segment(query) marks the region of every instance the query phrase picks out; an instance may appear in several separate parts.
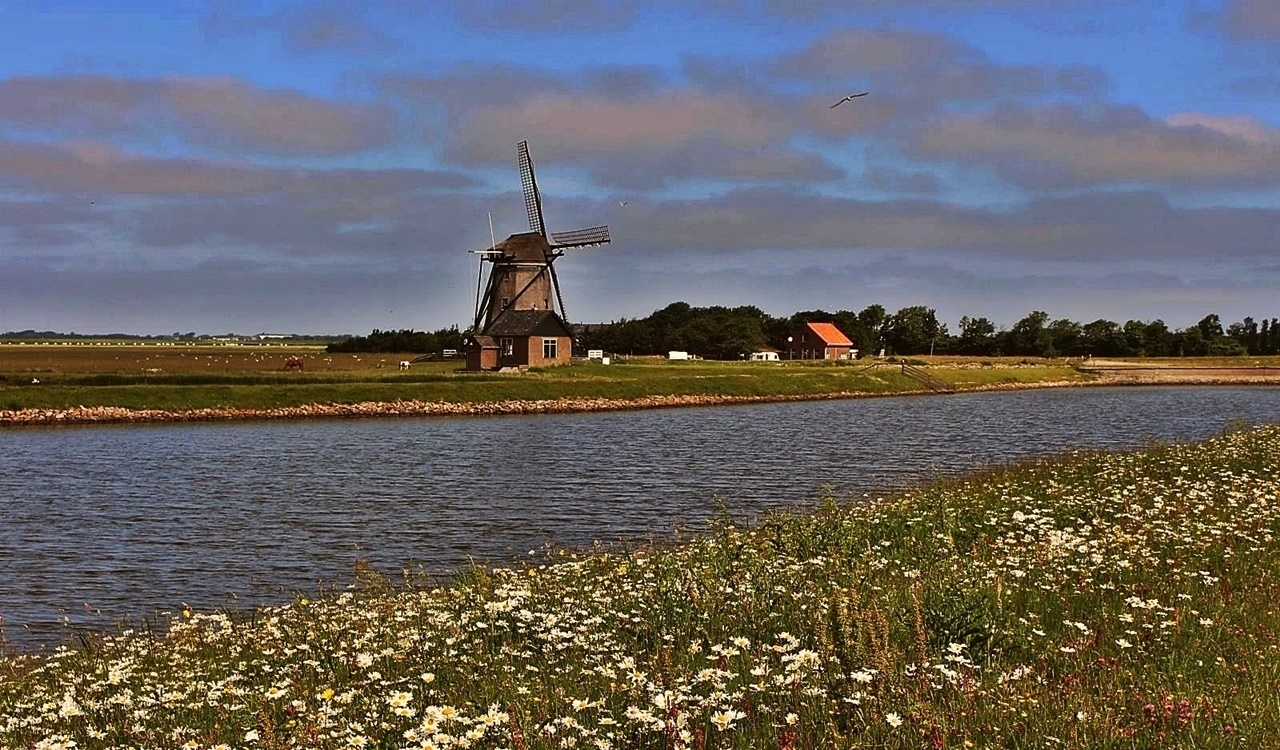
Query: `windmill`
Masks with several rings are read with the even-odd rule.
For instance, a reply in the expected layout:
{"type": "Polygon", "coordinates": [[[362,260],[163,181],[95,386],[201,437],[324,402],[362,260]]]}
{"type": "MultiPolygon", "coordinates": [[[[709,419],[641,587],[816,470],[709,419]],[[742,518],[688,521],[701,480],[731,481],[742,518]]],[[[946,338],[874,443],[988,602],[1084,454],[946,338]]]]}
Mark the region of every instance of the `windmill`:
{"type": "Polygon", "coordinates": [[[531,231],[512,235],[501,243],[493,244],[490,249],[475,251],[481,258],[477,281],[476,315],[472,330],[479,333],[488,329],[508,310],[557,310],[561,320],[568,322],[554,263],[569,249],[605,245],[611,242],[608,226],[598,226],[557,233],[547,233],[533,165],[526,140],[518,143],[518,160],[522,188],[531,231]],[[490,264],[487,283],[482,283],[485,261],[490,264]],[[483,285],[483,297],[479,292],[483,285]]]}

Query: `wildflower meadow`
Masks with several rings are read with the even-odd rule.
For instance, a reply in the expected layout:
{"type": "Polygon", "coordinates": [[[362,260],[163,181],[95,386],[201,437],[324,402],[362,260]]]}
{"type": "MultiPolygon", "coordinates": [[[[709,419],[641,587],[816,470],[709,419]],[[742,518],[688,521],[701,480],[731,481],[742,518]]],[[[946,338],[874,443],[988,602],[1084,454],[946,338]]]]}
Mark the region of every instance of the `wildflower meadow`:
{"type": "Polygon", "coordinates": [[[301,597],[283,606],[244,612],[180,612],[163,635],[127,630],[38,655],[11,655],[0,661],[0,748],[246,748],[600,748],[1252,748],[1280,746],[1280,426],[1223,433],[1200,444],[1159,446],[1131,453],[1080,453],[999,469],[885,498],[832,498],[744,523],[727,513],[705,533],[678,544],[552,552],[515,567],[463,570],[446,585],[398,584],[371,575],[350,590],[301,597]]]}

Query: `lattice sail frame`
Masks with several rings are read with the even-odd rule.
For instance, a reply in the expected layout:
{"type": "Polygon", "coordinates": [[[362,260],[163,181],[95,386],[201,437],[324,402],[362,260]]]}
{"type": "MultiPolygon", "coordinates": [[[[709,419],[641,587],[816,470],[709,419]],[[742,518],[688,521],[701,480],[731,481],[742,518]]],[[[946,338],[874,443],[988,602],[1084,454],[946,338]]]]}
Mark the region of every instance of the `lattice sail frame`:
{"type": "Polygon", "coordinates": [[[608,226],[599,226],[551,234],[551,244],[554,249],[603,245],[611,243],[611,239],[608,226]]]}
{"type": "Polygon", "coordinates": [[[533,165],[528,149],[527,141],[521,141],[518,145],[518,159],[521,183],[529,221],[530,230],[547,238],[543,216],[540,195],[537,188],[533,165]]]}

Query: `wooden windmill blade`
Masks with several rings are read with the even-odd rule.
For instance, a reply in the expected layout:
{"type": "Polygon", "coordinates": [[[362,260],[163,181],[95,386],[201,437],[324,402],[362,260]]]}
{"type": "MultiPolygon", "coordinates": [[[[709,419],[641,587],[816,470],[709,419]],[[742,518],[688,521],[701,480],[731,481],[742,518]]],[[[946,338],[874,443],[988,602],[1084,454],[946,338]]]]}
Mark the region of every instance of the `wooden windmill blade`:
{"type": "MultiPolygon", "coordinates": [[[[487,281],[484,285],[483,297],[478,299],[476,307],[476,316],[473,325],[473,333],[479,333],[483,330],[484,324],[490,313],[490,309],[493,305],[496,297],[496,290],[499,280],[491,267],[487,281]]],[[[478,275],[477,287],[479,290],[480,280],[478,275]]]]}
{"type": "Polygon", "coordinates": [[[533,165],[528,149],[527,141],[521,141],[518,145],[518,158],[522,188],[529,220],[530,230],[539,234],[546,238],[547,234],[543,217],[540,195],[537,188],[533,165]]]}
{"type": "Polygon", "coordinates": [[[563,298],[554,265],[553,259],[547,266],[553,288],[559,308],[561,320],[567,325],[568,319],[564,305],[563,298]]]}
{"type": "Polygon", "coordinates": [[[557,250],[567,248],[596,246],[609,244],[611,240],[608,226],[606,225],[550,234],[552,247],[557,250]]]}

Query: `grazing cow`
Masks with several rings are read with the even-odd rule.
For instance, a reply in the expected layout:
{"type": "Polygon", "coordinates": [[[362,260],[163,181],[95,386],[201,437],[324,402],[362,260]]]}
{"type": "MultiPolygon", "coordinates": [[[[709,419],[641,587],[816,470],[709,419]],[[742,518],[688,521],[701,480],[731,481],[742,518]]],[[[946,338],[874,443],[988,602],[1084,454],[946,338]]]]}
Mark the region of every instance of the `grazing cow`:
{"type": "Polygon", "coordinates": [[[286,371],[291,371],[293,370],[304,371],[304,365],[303,360],[299,357],[293,356],[286,359],[283,368],[286,371]]]}
{"type": "Polygon", "coordinates": [[[403,360],[399,362],[398,369],[401,370],[407,370],[411,368],[411,362],[409,361],[403,360]]]}

